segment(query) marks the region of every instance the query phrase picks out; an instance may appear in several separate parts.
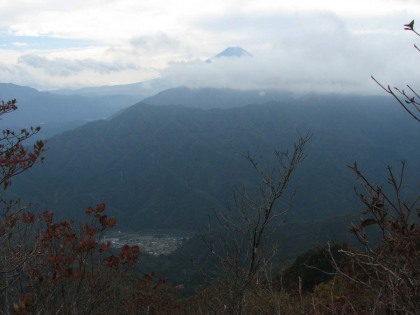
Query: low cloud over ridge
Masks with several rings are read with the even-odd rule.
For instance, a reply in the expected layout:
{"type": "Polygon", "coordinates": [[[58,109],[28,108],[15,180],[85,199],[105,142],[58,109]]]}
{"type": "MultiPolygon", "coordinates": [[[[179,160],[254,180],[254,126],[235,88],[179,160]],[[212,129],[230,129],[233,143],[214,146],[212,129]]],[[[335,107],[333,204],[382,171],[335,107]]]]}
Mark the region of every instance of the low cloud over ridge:
{"type": "Polygon", "coordinates": [[[49,59],[45,57],[33,54],[29,55],[24,55],[18,58],[18,62],[36,68],[42,69],[48,74],[56,76],[68,76],[79,73],[85,70],[92,70],[99,73],[104,74],[121,71],[128,69],[137,69],[136,65],[132,63],[125,63],[116,60],[111,62],[98,61],[91,59],[78,59],[74,60],[59,58],[49,59]]]}

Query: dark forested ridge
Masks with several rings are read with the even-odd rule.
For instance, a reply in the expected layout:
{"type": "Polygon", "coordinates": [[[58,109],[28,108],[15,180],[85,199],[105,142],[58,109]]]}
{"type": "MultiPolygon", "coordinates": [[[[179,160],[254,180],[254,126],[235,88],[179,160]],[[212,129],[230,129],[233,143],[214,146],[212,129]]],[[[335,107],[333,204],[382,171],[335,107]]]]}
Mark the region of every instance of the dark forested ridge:
{"type": "MultiPolygon", "coordinates": [[[[279,100],[262,104],[246,105],[228,109],[203,109],[174,105],[156,106],[144,103],[134,105],[112,119],[93,122],[48,140],[45,164],[38,165],[23,178],[17,178],[12,189],[25,200],[30,200],[39,208],[50,208],[67,217],[76,217],[88,206],[100,201],[106,203],[111,214],[117,216],[120,228],[143,229],[167,229],[196,230],[208,224],[208,215],[216,211],[222,211],[232,199],[233,189],[245,182],[252,183],[255,178],[251,167],[242,156],[247,152],[263,157],[269,165],[274,149],[288,149],[300,134],[311,132],[313,136],[306,150],[307,157],[292,182],[297,192],[288,220],[302,223],[360,210],[353,192],[355,177],[345,166],[356,161],[371,174],[376,174],[378,183],[385,181],[385,168],[387,164],[396,164],[402,159],[407,159],[407,185],[418,177],[420,151],[417,145],[420,135],[419,125],[407,120],[405,114],[389,99],[384,97],[314,96],[304,98],[279,100]]],[[[173,104],[183,104],[187,96],[183,95],[172,99],[173,104]]],[[[223,99],[223,91],[212,90],[213,99],[223,99]]],[[[196,107],[200,107],[199,99],[195,99],[196,107]]],[[[239,91],[236,99],[244,98],[239,91]]]]}

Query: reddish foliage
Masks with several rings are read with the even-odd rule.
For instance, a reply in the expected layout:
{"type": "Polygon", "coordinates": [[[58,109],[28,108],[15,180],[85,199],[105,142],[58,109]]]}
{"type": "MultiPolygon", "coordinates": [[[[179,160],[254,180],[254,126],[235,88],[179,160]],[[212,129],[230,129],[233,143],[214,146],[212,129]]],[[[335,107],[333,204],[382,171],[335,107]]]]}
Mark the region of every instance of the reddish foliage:
{"type": "MultiPolygon", "coordinates": [[[[7,189],[11,183],[11,178],[19,174],[33,166],[38,160],[42,160],[41,156],[45,149],[45,142],[37,140],[30,151],[23,143],[29,138],[38,133],[40,129],[39,127],[35,128],[32,127],[28,129],[23,129],[18,132],[12,131],[7,129],[2,131],[0,138],[0,183],[3,187],[3,189],[7,189]]],[[[12,100],[7,102],[2,102],[0,106],[0,116],[8,113],[17,109],[16,100],[12,100]]]]}
{"type": "Polygon", "coordinates": [[[95,235],[99,232],[99,230],[87,224],[86,223],[83,227],[84,231],[87,235],[91,236],[91,237],[95,235]]]}
{"type": "Polygon", "coordinates": [[[45,222],[48,224],[51,224],[53,219],[53,213],[48,211],[45,211],[43,214],[45,222]]]}
{"type": "Polygon", "coordinates": [[[5,225],[7,228],[11,228],[15,227],[19,220],[19,218],[17,214],[13,213],[9,214],[7,214],[5,218],[5,225]]]}
{"type": "MultiPolygon", "coordinates": [[[[52,211],[46,211],[38,216],[30,212],[21,212],[18,204],[19,211],[9,211],[11,207],[8,207],[0,224],[0,246],[7,245],[3,262],[9,263],[6,267],[0,265],[0,300],[7,303],[0,303],[0,313],[29,314],[53,314],[59,312],[69,314],[85,314],[138,313],[142,307],[147,313],[164,314],[172,314],[175,309],[172,296],[167,296],[164,277],[154,281],[154,273],[150,280],[146,280],[146,289],[152,291],[143,293],[138,292],[141,288],[127,276],[127,267],[137,263],[140,249],[137,245],[132,246],[126,245],[113,255],[105,256],[105,252],[111,251],[111,242],[101,243],[103,232],[117,224],[116,219],[105,216],[106,206],[103,202],[85,209],[92,222],[77,226],[72,220],[55,221],[52,211]],[[125,293],[118,293],[122,288],[125,293]],[[6,287],[2,281],[6,279],[6,287]]],[[[39,140],[29,149],[23,142],[38,132],[39,128],[18,131],[4,130],[0,133],[0,185],[5,191],[11,184],[11,178],[33,166],[37,161],[42,160],[41,154],[45,151],[45,143],[39,140]]],[[[17,109],[16,100],[0,103],[0,116],[17,109]]]]}
{"type": "Polygon", "coordinates": [[[108,227],[112,227],[116,226],[117,221],[116,220],[115,218],[109,218],[107,224],[108,227]]]}
{"type": "Polygon", "coordinates": [[[101,203],[97,205],[96,210],[97,213],[101,213],[104,212],[106,207],[104,203],[101,203]]]}
{"type": "Polygon", "coordinates": [[[113,255],[112,255],[103,259],[103,264],[107,267],[111,269],[116,268],[117,268],[120,262],[120,258],[113,255]]]}
{"type": "Polygon", "coordinates": [[[105,243],[101,243],[100,246],[100,252],[104,252],[109,251],[111,247],[111,243],[109,242],[105,243]]]}
{"type": "Polygon", "coordinates": [[[22,216],[22,222],[26,224],[31,224],[35,223],[35,215],[29,212],[25,213],[23,213],[22,216]]]}
{"type": "Polygon", "coordinates": [[[86,212],[89,216],[90,215],[94,213],[94,209],[92,207],[88,207],[86,210],[86,212]]]}
{"type": "Polygon", "coordinates": [[[140,250],[139,246],[135,245],[134,246],[124,245],[121,249],[120,255],[121,261],[122,263],[135,264],[137,263],[137,261],[140,250]]]}
{"type": "Polygon", "coordinates": [[[98,216],[99,221],[103,228],[112,227],[114,227],[116,224],[116,219],[114,218],[109,218],[105,215],[101,216],[98,216]]]}

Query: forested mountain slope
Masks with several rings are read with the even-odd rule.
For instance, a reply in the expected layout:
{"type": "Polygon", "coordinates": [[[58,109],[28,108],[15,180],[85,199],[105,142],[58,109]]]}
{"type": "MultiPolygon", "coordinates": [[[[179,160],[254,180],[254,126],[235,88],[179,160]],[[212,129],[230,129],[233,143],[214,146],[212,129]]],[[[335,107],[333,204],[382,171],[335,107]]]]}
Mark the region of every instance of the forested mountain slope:
{"type": "MultiPolygon", "coordinates": [[[[208,215],[225,209],[232,198],[233,189],[244,183],[255,183],[256,178],[251,166],[243,157],[246,152],[263,157],[267,165],[271,163],[274,150],[289,149],[299,135],[311,132],[313,136],[306,150],[307,156],[292,183],[291,189],[297,192],[288,220],[301,223],[360,210],[353,189],[355,177],[346,166],[356,161],[368,174],[376,174],[376,182],[385,182],[385,166],[390,163],[397,167],[400,159],[407,159],[408,165],[407,184],[412,184],[419,175],[420,150],[417,145],[420,135],[419,126],[409,120],[391,99],[380,97],[315,96],[226,109],[201,109],[170,105],[155,106],[143,103],[136,104],[112,119],[93,122],[49,140],[45,163],[30,171],[25,178],[16,180],[14,191],[41,209],[47,207],[66,217],[78,217],[88,205],[105,202],[113,215],[117,216],[121,228],[144,229],[154,228],[195,230],[208,224],[208,215]]],[[[180,103],[174,98],[174,104],[180,103]]]]}

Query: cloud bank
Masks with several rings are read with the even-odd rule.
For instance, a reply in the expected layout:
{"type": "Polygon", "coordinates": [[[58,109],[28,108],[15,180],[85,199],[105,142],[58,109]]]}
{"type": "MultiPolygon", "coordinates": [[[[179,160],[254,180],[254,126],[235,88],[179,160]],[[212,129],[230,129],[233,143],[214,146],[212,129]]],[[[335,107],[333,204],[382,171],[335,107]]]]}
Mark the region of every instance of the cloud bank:
{"type": "Polygon", "coordinates": [[[345,0],[341,1],[313,0],[222,1],[180,0],[176,2],[162,1],[108,0],[102,1],[26,0],[17,2],[5,1],[0,5],[0,81],[32,86],[42,89],[133,83],[164,75],[177,84],[191,86],[213,86],[239,88],[284,89],[304,91],[371,93],[377,87],[372,85],[371,74],[383,82],[400,86],[406,83],[416,85],[420,80],[416,66],[420,54],[411,46],[419,39],[403,29],[402,25],[420,15],[420,8],[415,0],[345,0]],[[219,60],[211,64],[203,62],[230,46],[240,46],[255,56],[249,60],[219,60]]]}
{"type": "Polygon", "coordinates": [[[120,60],[115,60],[110,62],[96,61],[92,59],[88,59],[72,60],[61,58],[50,59],[34,54],[29,55],[24,55],[18,58],[18,63],[44,70],[48,74],[54,76],[62,76],[64,77],[80,73],[81,72],[90,70],[102,74],[108,74],[113,72],[117,72],[129,69],[138,69],[137,65],[133,63],[125,63],[120,60]]]}
{"type": "MultiPolygon", "coordinates": [[[[288,17],[289,26],[285,32],[280,29],[270,41],[271,47],[264,51],[251,52],[254,58],[220,58],[210,64],[197,60],[190,62],[174,62],[162,72],[175,84],[196,87],[210,86],[215,87],[228,87],[242,89],[277,89],[298,92],[347,93],[379,94],[383,92],[370,79],[371,74],[384,83],[399,86],[420,83],[420,76],[415,67],[420,56],[412,47],[410,41],[415,41],[416,37],[403,32],[377,32],[375,28],[352,31],[343,20],[332,14],[317,14],[288,17]]],[[[285,21],[270,24],[278,28],[285,21]]]]}

